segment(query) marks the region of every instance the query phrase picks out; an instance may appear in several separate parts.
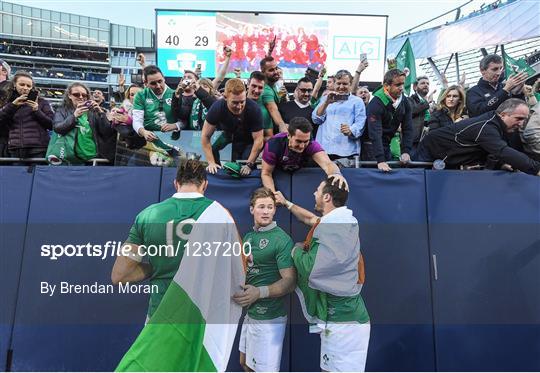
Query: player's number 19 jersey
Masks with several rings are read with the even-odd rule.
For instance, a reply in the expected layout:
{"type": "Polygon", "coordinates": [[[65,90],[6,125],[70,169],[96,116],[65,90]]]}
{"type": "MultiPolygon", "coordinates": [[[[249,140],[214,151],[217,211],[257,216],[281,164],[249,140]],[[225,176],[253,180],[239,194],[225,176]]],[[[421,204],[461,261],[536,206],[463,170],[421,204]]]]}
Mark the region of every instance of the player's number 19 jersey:
{"type": "Polygon", "coordinates": [[[150,317],[156,309],[178,269],[184,253],[185,245],[188,240],[193,224],[213,201],[202,196],[197,198],[180,198],[172,197],[162,202],[150,206],[143,210],[136,218],[135,222],[130,231],[127,243],[132,243],[140,246],[144,245],[149,262],[152,266],[153,271],[149,284],[158,286],[158,293],[151,294],[149,303],[148,316],[150,317]]]}

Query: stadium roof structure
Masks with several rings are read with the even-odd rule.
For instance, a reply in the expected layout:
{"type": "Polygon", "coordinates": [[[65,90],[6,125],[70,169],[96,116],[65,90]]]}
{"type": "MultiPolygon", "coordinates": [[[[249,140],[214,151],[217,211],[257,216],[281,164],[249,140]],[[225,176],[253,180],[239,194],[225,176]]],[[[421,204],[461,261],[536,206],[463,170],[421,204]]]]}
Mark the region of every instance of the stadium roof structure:
{"type": "MultiPolygon", "coordinates": [[[[504,45],[505,52],[514,58],[528,57],[537,53],[540,48],[540,1],[510,0],[502,5],[499,1],[489,6],[486,11],[477,12],[453,22],[433,28],[398,36],[388,40],[387,47],[387,54],[397,54],[404,42],[409,38],[416,60],[421,59],[419,65],[433,79],[440,81],[440,73],[444,73],[451,84],[458,81],[460,75],[465,72],[467,76],[466,82],[474,85],[480,76],[478,64],[483,55],[490,53],[500,53],[500,46],[504,45]]],[[[540,64],[536,61],[529,63],[539,71],[540,64]]]]}

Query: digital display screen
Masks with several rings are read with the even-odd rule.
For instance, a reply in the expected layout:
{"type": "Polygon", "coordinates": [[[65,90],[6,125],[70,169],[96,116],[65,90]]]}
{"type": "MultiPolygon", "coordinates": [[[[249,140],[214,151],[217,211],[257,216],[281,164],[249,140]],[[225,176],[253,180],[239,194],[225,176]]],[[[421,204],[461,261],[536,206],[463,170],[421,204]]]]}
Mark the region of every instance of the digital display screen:
{"type": "Polygon", "coordinates": [[[387,16],[304,14],[215,12],[206,11],[156,10],[157,64],[166,77],[179,77],[183,75],[184,70],[194,70],[199,66],[203,77],[213,78],[225,59],[224,47],[228,46],[233,50],[228,71],[240,69],[242,78],[247,78],[252,71],[260,69],[259,62],[267,54],[270,45],[275,39],[275,45],[272,55],[283,70],[285,80],[296,80],[304,76],[308,67],[319,71],[324,64],[331,76],[339,69],[348,69],[353,75],[362,57],[367,59],[370,67],[362,73],[361,81],[380,82],[384,74],[387,16]]]}

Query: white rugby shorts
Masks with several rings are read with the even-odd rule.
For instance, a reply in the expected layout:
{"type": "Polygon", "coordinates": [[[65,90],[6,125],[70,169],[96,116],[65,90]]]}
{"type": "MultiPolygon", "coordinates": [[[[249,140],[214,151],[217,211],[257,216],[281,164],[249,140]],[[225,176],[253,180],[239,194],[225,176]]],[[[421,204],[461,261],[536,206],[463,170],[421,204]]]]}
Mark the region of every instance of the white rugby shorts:
{"type": "Polygon", "coordinates": [[[320,366],[322,370],[329,371],[335,371],[364,372],[366,363],[370,334],[370,323],[366,323],[362,324],[350,322],[351,323],[327,323],[323,328],[320,334],[321,338],[321,345],[320,366]]]}
{"type": "Polygon", "coordinates": [[[239,350],[246,355],[246,365],[254,371],[280,371],[282,350],[287,321],[287,317],[285,316],[269,320],[258,320],[250,318],[246,315],[242,326],[239,346],[239,350]]]}

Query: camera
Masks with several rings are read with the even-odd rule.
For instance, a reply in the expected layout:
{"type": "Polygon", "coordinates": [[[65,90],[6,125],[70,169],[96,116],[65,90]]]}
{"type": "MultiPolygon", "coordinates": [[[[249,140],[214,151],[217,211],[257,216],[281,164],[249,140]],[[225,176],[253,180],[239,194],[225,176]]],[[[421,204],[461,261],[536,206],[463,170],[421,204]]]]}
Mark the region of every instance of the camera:
{"type": "Polygon", "coordinates": [[[188,86],[191,85],[192,81],[191,79],[184,79],[183,81],[182,79],[182,83],[184,86],[188,86]]]}
{"type": "Polygon", "coordinates": [[[315,69],[309,67],[306,69],[305,76],[306,77],[314,84],[318,78],[320,72],[315,69]]]}

